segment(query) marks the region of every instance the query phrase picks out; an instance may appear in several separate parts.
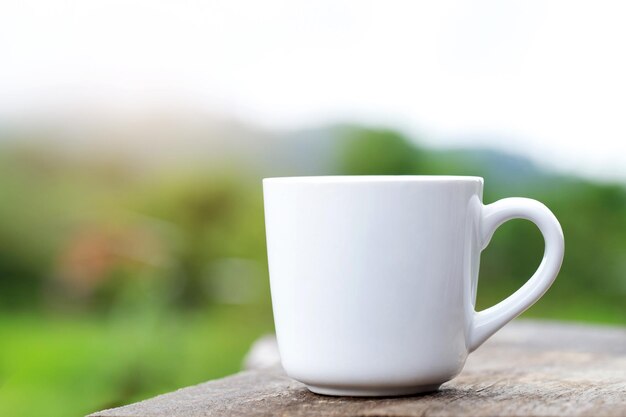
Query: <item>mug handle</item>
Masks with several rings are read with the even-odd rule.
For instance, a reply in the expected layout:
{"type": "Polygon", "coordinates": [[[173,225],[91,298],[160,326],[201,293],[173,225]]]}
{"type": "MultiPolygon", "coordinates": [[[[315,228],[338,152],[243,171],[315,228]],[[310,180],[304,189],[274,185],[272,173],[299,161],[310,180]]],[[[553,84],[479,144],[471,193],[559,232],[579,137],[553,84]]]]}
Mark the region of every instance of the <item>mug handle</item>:
{"type": "Polygon", "coordinates": [[[478,231],[481,250],[485,249],[497,228],[506,221],[513,219],[525,219],[534,223],[542,233],[545,243],[545,249],[543,258],[537,270],[529,280],[518,290],[500,303],[479,312],[474,312],[469,335],[469,351],[473,351],[507,323],[522,313],[537,301],[549,288],[558,274],[564,255],[564,239],[562,229],[554,214],[544,205],[538,201],[526,198],[505,198],[494,203],[482,206],[478,231]]]}

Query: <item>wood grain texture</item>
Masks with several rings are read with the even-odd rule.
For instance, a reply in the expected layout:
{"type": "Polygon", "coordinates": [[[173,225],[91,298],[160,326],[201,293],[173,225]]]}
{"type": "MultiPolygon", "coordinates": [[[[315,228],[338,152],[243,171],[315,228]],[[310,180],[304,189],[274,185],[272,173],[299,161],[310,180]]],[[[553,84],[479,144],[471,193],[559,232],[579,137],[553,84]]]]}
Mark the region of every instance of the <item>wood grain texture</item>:
{"type": "Polygon", "coordinates": [[[91,417],[194,417],[219,416],[474,416],[626,416],[626,328],[596,327],[547,322],[518,321],[509,325],[470,356],[463,372],[451,382],[444,384],[439,392],[423,395],[394,398],[370,399],[322,396],[311,393],[301,384],[292,380],[283,374],[279,367],[241,372],[229,377],[186,388],[135,404],[95,413],[91,417]]]}

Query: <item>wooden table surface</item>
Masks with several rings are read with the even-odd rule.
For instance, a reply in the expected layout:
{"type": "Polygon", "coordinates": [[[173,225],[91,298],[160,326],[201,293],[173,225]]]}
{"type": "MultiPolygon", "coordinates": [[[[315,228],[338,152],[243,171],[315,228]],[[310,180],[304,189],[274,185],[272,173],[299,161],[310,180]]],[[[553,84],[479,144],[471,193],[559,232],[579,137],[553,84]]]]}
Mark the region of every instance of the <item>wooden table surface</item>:
{"type": "MultiPolygon", "coordinates": [[[[551,322],[517,321],[508,325],[469,357],[463,372],[435,393],[407,397],[371,399],[321,396],[311,393],[301,384],[286,377],[278,366],[241,372],[232,376],[186,388],[131,405],[94,413],[91,417],[193,417],[216,416],[599,416],[626,416],[626,328],[589,326],[551,322]]],[[[262,347],[272,356],[273,344],[262,347]]]]}

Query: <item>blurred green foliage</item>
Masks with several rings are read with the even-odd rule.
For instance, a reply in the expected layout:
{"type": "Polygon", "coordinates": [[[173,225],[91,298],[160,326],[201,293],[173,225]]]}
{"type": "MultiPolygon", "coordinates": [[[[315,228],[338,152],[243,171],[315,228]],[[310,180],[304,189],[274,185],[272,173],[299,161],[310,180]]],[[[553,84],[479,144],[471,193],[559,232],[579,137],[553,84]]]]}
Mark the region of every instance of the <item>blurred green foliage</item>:
{"type": "Polygon", "coordinates": [[[239,371],[243,357],[250,345],[260,334],[271,331],[271,319],[266,313],[239,307],[233,308],[223,307],[183,313],[174,311],[150,312],[143,311],[130,314],[45,316],[29,314],[3,314],[0,320],[0,416],[83,416],[100,409],[114,407],[156,395],[187,385],[199,383],[239,371]]]}
{"type": "Polygon", "coordinates": [[[341,173],[351,175],[409,175],[418,172],[426,172],[426,158],[422,157],[422,152],[410,143],[400,133],[390,130],[372,130],[362,131],[354,129],[349,129],[343,133],[342,139],[338,144],[338,148],[341,173]]]}
{"type": "MultiPolygon", "coordinates": [[[[253,169],[235,160],[208,169],[188,166],[142,169],[120,158],[71,158],[47,146],[3,146],[0,155],[0,416],[75,416],[137,400],[180,387],[235,372],[253,339],[272,330],[260,178],[266,176],[299,174],[291,155],[283,167],[277,151],[266,168],[253,169]]],[[[562,224],[566,238],[566,253],[561,275],[547,295],[525,315],[535,317],[626,324],[626,190],[622,184],[605,184],[549,173],[515,156],[480,150],[433,150],[420,147],[399,133],[391,130],[344,127],[330,130],[332,147],[321,146],[322,139],[297,144],[297,155],[325,155],[318,171],[307,164],[307,174],[421,174],[476,175],[485,177],[485,203],[513,195],[538,199],[552,209],[562,224]]],[[[543,242],[537,228],[525,221],[512,221],[499,228],[482,258],[478,299],[479,309],[495,303],[513,292],[533,273],[542,258],[543,242]]]]}

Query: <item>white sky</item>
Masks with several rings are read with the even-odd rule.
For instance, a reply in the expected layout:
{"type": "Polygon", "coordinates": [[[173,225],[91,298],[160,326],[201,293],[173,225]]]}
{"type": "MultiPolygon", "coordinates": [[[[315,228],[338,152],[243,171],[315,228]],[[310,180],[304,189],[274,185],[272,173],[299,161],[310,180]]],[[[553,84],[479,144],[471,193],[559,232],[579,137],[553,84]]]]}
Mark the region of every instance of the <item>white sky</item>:
{"type": "Polygon", "coordinates": [[[62,102],[102,101],[123,109],[136,109],[168,101],[188,103],[274,127],[287,128],[344,120],[389,124],[421,136],[429,144],[441,146],[486,145],[530,156],[545,165],[599,177],[626,179],[626,1],[500,1],[228,0],[75,0],[0,0],[0,117],[9,118],[36,108],[52,108],[62,102]]]}

